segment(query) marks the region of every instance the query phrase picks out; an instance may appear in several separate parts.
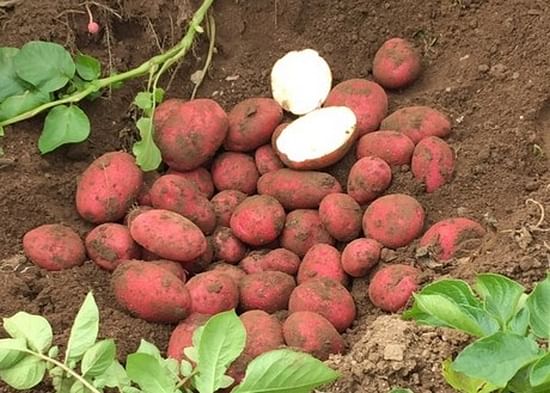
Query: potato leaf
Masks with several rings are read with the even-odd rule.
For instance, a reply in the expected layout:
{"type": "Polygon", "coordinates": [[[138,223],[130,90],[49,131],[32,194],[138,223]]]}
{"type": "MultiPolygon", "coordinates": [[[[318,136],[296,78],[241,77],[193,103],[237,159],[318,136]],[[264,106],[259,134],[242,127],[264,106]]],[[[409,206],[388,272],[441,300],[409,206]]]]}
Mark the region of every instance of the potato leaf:
{"type": "Polygon", "coordinates": [[[459,392],[466,393],[489,393],[501,389],[481,379],[472,378],[462,373],[460,373],[453,369],[451,360],[448,359],[443,362],[443,367],[442,372],[446,382],[459,392]]]}
{"type": "Polygon", "coordinates": [[[8,97],[22,94],[27,90],[26,83],[17,76],[13,63],[13,59],[19,51],[19,48],[3,47],[0,50],[0,103],[4,101],[8,97]]]}
{"type": "Polygon", "coordinates": [[[507,327],[510,332],[518,334],[523,336],[526,335],[529,327],[529,312],[528,308],[521,308],[516,314],[509,322],[507,327]]]}
{"type": "Polygon", "coordinates": [[[4,101],[0,103],[0,122],[14,117],[37,107],[50,101],[50,97],[49,94],[36,90],[27,90],[21,94],[8,97],[4,101]]]}
{"type": "Polygon", "coordinates": [[[76,71],[81,78],[86,81],[90,81],[98,79],[101,75],[101,64],[98,59],[88,55],[82,54],[78,54],[75,58],[76,71]]]}
{"type": "Polygon", "coordinates": [[[389,392],[392,393],[414,393],[411,389],[405,388],[394,388],[389,392]]]}
{"type": "Polygon", "coordinates": [[[44,317],[29,314],[25,312],[20,312],[9,318],[4,318],[4,328],[13,338],[20,338],[25,340],[30,349],[40,353],[46,353],[52,344],[53,334],[52,329],[48,321],[44,317]]]}
{"type": "Polygon", "coordinates": [[[125,386],[129,386],[131,383],[126,371],[122,365],[115,359],[111,364],[105,371],[105,372],[95,378],[93,382],[96,387],[100,388],[107,387],[114,388],[116,387],[121,388],[125,386]]]}
{"type": "Polygon", "coordinates": [[[105,372],[115,360],[116,350],[116,345],[112,339],[106,339],[108,340],[103,340],[96,343],[84,353],[81,364],[81,368],[82,376],[87,377],[94,377],[100,375],[105,372]]]}
{"type": "Polygon", "coordinates": [[[144,353],[135,353],[128,356],[126,366],[126,370],[129,378],[137,384],[145,393],[174,393],[176,384],[169,374],[168,370],[165,369],[159,360],[152,355],[144,353]]]}
{"type": "Polygon", "coordinates": [[[529,375],[529,381],[532,386],[538,386],[548,384],[550,385],[550,351],[536,361],[536,362],[531,369],[529,375]]]}
{"type": "Polygon", "coordinates": [[[529,310],[529,324],[534,334],[541,338],[546,339],[550,339],[550,273],[544,280],[538,283],[527,299],[526,303],[529,310]]]}
{"type": "Polygon", "coordinates": [[[147,117],[142,117],[137,121],[136,125],[140,133],[140,141],[133,144],[133,153],[136,157],[136,161],[143,171],[151,171],[157,169],[162,160],[161,153],[153,139],[153,126],[152,119],[147,117]]]}
{"type": "Polygon", "coordinates": [[[5,369],[0,369],[0,378],[10,386],[18,390],[24,390],[29,389],[39,384],[43,379],[46,369],[46,362],[33,355],[27,355],[13,366],[5,369]]]}
{"type": "Polygon", "coordinates": [[[27,349],[25,339],[21,338],[8,338],[4,339],[0,339],[0,369],[10,368],[14,365],[25,356],[23,351],[27,349]]]}
{"type": "Polygon", "coordinates": [[[61,105],[52,108],[46,117],[43,130],[38,141],[38,146],[41,153],[46,154],[56,149],[60,146],[69,143],[76,143],[84,141],[88,138],[90,131],[90,122],[86,114],[78,107],[74,105],[67,106],[61,105]]]}
{"type": "Polygon", "coordinates": [[[157,359],[160,360],[162,357],[159,349],[153,344],[141,338],[140,343],[140,344],[137,350],[136,349],[136,353],[145,353],[151,355],[157,359]]]}
{"type": "Polygon", "coordinates": [[[75,318],[68,341],[65,360],[79,360],[89,348],[93,346],[96,341],[99,328],[99,311],[92,293],[89,292],[84,301],[75,318]]]}

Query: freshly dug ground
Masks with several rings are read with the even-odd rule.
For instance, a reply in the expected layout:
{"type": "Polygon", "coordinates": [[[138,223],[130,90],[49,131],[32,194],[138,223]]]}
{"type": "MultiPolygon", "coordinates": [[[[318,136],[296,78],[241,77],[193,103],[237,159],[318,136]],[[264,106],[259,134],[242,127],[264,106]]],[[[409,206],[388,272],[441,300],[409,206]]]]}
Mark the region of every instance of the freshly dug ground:
{"type": "MultiPolygon", "coordinates": [[[[317,49],[331,65],[335,83],[354,77],[370,78],[373,54],[384,40],[395,35],[411,39],[423,53],[424,71],[419,80],[408,89],[390,94],[390,110],[413,104],[433,106],[452,117],[453,131],[449,141],[457,151],[458,163],[454,181],[433,194],[423,193],[406,170],[396,174],[390,192],[408,192],[417,197],[427,211],[428,225],[442,218],[458,215],[474,218],[488,228],[488,235],[456,259],[444,265],[415,256],[415,246],[384,254],[385,262],[412,262],[423,270],[426,281],[448,276],[471,280],[477,272],[498,272],[516,278],[529,288],[549,270],[549,233],[541,230],[550,227],[541,210],[550,206],[550,179],[547,160],[550,153],[550,47],[546,41],[550,27],[550,4],[545,0],[443,0],[439,1],[283,0],[218,0],[214,10],[218,34],[213,66],[197,96],[215,98],[227,110],[245,97],[270,95],[269,73],[275,60],[290,50],[307,47],[317,49]]],[[[130,103],[144,81],[133,81],[105,98],[83,105],[92,120],[93,131],[88,143],[63,148],[43,158],[38,154],[36,144],[43,119],[38,118],[8,128],[2,143],[6,155],[0,160],[0,317],[9,316],[20,310],[44,315],[53,324],[57,343],[65,342],[76,311],[88,291],[93,289],[101,311],[101,336],[116,339],[121,359],[134,350],[142,337],[165,349],[172,327],[147,323],[124,314],[114,300],[108,284],[109,275],[89,262],[80,267],[53,274],[37,269],[22,257],[21,238],[26,231],[44,223],[65,223],[83,234],[91,228],[77,216],[74,206],[75,178],[94,158],[107,151],[129,147],[135,134],[130,103]]],[[[7,7],[0,1],[0,46],[18,46],[35,39],[52,40],[101,58],[105,67],[120,71],[136,65],[178,40],[196,4],[190,1],[156,0],[99,0],[112,11],[94,4],[90,5],[103,31],[95,38],[86,33],[87,18],[78,0],[23,0],[7,7]]],[[[468,339],[451,331],[420,327],[374,309],[366,297],[367,279],[356,280],[353,289],[360,316],[346,336],[348,353],[331,359],[331,364],[343,372],[343,378],[323,392],[386,392],[394,386],[408,387],[417,392],[452,392],[441,379],[440,361],[457,353],[468,339]]],[[[201,42],[177,71],[167,95],[189,98],[193,86],[189,76],[203,65],[207,42],[201,42]]],[[[349,156],[330,171],[344,181],[353,158],[349,156]]],[[[36,392],[51,392],[51,387],[44,383],[36,392]]],[[[4,385],[0,385],[0,392],[12,392],[4,385]]]]}

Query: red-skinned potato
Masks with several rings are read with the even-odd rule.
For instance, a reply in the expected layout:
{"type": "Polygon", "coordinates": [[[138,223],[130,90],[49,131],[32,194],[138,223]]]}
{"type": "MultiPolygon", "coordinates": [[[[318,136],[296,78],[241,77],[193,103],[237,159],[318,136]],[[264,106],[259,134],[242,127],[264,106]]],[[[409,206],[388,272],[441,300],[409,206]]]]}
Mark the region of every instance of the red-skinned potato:
{"type": "Polygon", "coordinates": [[[282,325],[276,317],[262,310],[251,310],[239,315],[246,331],[246,344],[243,353],[249,356],[253,359],[262,354],[269,351],[274,350],[284,345],[284,340],[282,330],[282,325]]]}
{"type": "Polygon", "coordinates": [[[421,58],[418,52],[409,41],[401,38],[392,38],[383,43],[374,56],[372,70],[374,79],[385,88],[392,89],[397,89],[406,87],[413,83],[418,77],[421,71],[421,58]]]}
{"type": "Polygon", "coordinates": [[[421,234],[424,225],[425,215],[425,211],[418,201],[412,197],[404,194],[390,194],[379,198],[370,204],[366,210],[363,217],[363,229],[365,236],[376,240],[386,247],[391,248],[396,248],[406,246],[421,234]]]}
{"type": "Polygon", "coordinates": [[[139,206],[152,206],[150,194],[150,190],[152,185],[160,175],[158,172],[148,172],[144,173],[142,185],[138,194],[136,201],[139,206]]]}
{"type": "Polygon", "coordinates": [[[240,292],[240,307],[245,311],[256,309],[264,311],[271,314],[278,311],[287,309],[289,298],[296,285],[293,277],[285,273],[276,271],[267,271],[250,274],[241,280],[239,288],[240,292]]]}
{"type": "Polygon", "coordinates": [[[365,135],[359,139],[356,148],[356,158],[360,159],[367,156],[379,157],[391,166],[396,166],[409,165],[411,161],[412,156],[415,146],[412,140],[404,134],[400,132],[389,130],[380,130],[365,135]]]}
{"type": "Polygon", "coordinates": [[[463,247],[464,243],[469,240],[482,238],[486,233],[485,229],[478,223],[467,218],[460,217],[454,218],[447,218],[436,223],[428,229],[422,237],[419,242],[420,247],[425,247],[429,248],[436,258],[443,261],[448,260],[455,256],[458,251],[463,247]]]}
{"type": "Polygon", "coordinates": [[[228,263],[235,264],[242,260],[245,256],[248,248],[234,234],[231,228],[218,226],[212,235],[212,239],[216,258],[224,261],[228,263]]]}
{"type": "Polygon", "coordinates": [[[380,123],[387,114],[388,106],[388,98],[383,88],[375,82],[364,79],[350,79],[337,84],[330,92],[324,104],[325,107],[334,106],[344,106],[350,108],[354,113],[357,119],[357,129],[358,137],[378,129],[380,123]]]}
{"type": "Polygon", "coordinates": [[[272,147],[271,144],[266,144],[256,149],[254,157],[256,166],[260,175],[263,175],[269,172],[272,172],[285,167],[282,161],[281,161],[272,147]]]}
{"type": "Polygon", "coordinates": [[[329,234],[338,241],[346,242],[354,239],[358,237],[361,229],[362,210],[360,206],[350,195],[342,193],[332,193],[324,197],[319,206],[319,216],[322,223],[329,234]]]}
{"type": "Polygon", "coordinates": [[[229,190],[237,190],[249,195],[256,193],[256,187],[259,176],[254,160],[251,156],[243,153],[225,152],[216,157],[213,162],[211,169],[212,178],[215,186],[218,191],[229,190]]]}
{"type": "Polygon", "coordinates": [[[412,266],[400,264],[396,264],[386,266],[377,271],[371,278],[368,289],[368,294],[371,301],[376,307],[388,312],[396,312],[405,306],[412,294],[418,287],[418,280],[420,272],[412,266]]]}
{"type": "Polygon", "coordinates": [[[351,276],[356,278],[365,276],[378,262],[380,257],[382,246],[380,243],[373,239],[363,238],[358,238],[347,244],[342,252],[341,261],[342,267],[345,272],[351,276]]]}
{"type": "Polygon", "coordinates": [[[217,224],[221,226],[230,227],[230,219],[233,212],[238,205],[247,198],[246,194],[240,191],[236,190],[223,190],[218,193],[211,198],[211,203],[215,212],[217,220],[217,224]]]}
{"type": "Polygon", "coordinates": [[[134,315],[149,322],[176,323],[186,318],[191,313],[191,298],[185,285],[180,279],[165,268],[147,262],[134,260],[120,263],[114,271],[110,281],[116,300],[125,310],[134,315]]]}
{"type": "Polygon", "coordinates": [[[198,190],[201,193],[208,199],[212,197],[214,193],[214,186],[210,172],[206,168],[202,167],[195,168],[197,169],[186,171],[177,171],[170,168],[166,173],[168,175],[175,175],[183,178],[191,182],[198,190]]]}
{"type": "Polygon", "coordinates": [[[284,248],[277,248],[270,251],[262,257],[260,263],[262,271],[280,271],[288,274],[294,276],[298,271],[300,264],[300,258],[296,254],[291,251],[284,248]]]}
{"type": "Polygon", "coordinates": [[[443,140],[437,137],[426,137],[417,144],[414,151],[411,164],[411,170],[416,179],[424,183],[426,191],[429,193],[433,192],[451,180],[453,176],[455,164],[455,157],[454,152],[450,146],[443,140]]]}
{"type": "Polygon", "coordinates": [[[353,164],[349,173],[347,185],[347,192],[359,205],[364,205],[372,201],[382,194],[390,186],[392,179],[392,174],[391,167],[383,160],[377,157],[372,157],[368,156],[360,159],[353,164]]]}
{"type": "Polygon", "coordinates": [[[191,298],[191,308],[193,312],[211,315],[236,308],[239,300],[239,288],[233,279],[229,276],[221,272],[212,271],[208,271],[194,276],[185,284],[188,290],[191,298]]]}
{"type": "Polygon", "coordinates": [[[331,323],[325,318],[319,314],[308,311],[302,311],[291,314],[286,320],[283,325],[283,332],[285,341],[288,346],[304,351],[321,360],[327,360],[330,354],[335,354],[342,353],[345,348],[344,340],[331,323]]]}
{"type": "Polygon", "coordinates": [[[141,252],[140,248],[137,243],[133,240],[127,227],[123,225],[114,223],[101,224],[90,231],[85,239],[85,245],[88,256],[100,267],[109,271],[114,270],[118,264],[120,260],[131,259],[139,259],[141,252]]]}
{"type": "Polygon", "coordinates": [[[208,269],[212,271],[217,271],[227,275],[233,279],[237,286],[240,284],[241,279],[245,277],[247,273],[239,267],[237,266],[220,261],[213,264],[208,269]]]}
{"type": "Polygon", "coordinates": [[[321,201],[327,194],[338,192],[342,192],[342,188],[339,182],[331,175],[327,173],[316,171],[301,171],[286,168],[267,173],[259,178],[257,186],[259,194],[270,195],[277,199],[283,206],[286,210],[301,209],[314,209],[318,208],[321,201]]]}
{"type": "Polygon", "coordinates": [[[185,348],[193,346],[192,339],[196,329],[206,324],[211,316],[209,315],[197,313],[193,313],[184,320],[180,322],[174,330],[173,330],[168,343],[167,352],[167,357],[173,359],[180,361],[184,359],[189,361],[189,359],[185,356],[184,351],[185,348]]]}
{"type": "Polygon", "coordinates": [[[123,223],[125,225],[128,227],[132,224],[131,223],[135,217],[144,212],[149,210],[153,210],[153,206],[139,206],[135,207],[132,207],[128,212],[124,218],[123,223]]]}
{"type": "Polygon", "coordinates": [[[181,105],[187,101],[181,99],[175,98],[171,98],[164,101],[159,105],[157,107],[154,116],[155,123],[155,127],[161,126],[165,121],[171,117],[173,113],[177,111],[181,105]]]}
{"type": "Polygon", "coordinates": [[[214,259],[215,253],[213,241],[212,236],[206,236],[206,251],[196,258],[190,261],[182,262],[182,264],[186,270],[193,274],[197,274],[206,271],[214,259]]]}
{"type": "Polygon", "coordinates": [[[288,307],[290,314],[302,311],[308,311],[315,312],[326,318],[336,329],[340,333],[346,330],[353,322],[356,316],[356,307],[353,298],[347,289],[343,285],[336,281],[328,278],[320,278],[309,280],[297,286],[290,296],[288,307]]]}
{"type": "Polygon", "coordinates": [[[280,240],[281,246],[293,252],[300,257],[303,257],[312,246],[319,243],[334,245],[334,240],[326,230],[322,224],[317,210],[309,209],[298,209],[290,212],[287,216],[284,228],[281,235],[280,240]]]}
{"type": "Polygon", "coordinates": [[[408,137],[416,144],[424,138],[431,136],[436,136],[442,138],[448,136],[451,130],[451,124],[450,120],[447,116],[435,109],[424,106],[412,106],[402,108],[394,112],[384,119],[381,124],[381,129],[399,131],[408,137]]]}
{"type": "Polygon", "coordinates": [[[342,268],[340,252],[333,246],[326,244],[316,244],[309,249],[305,255],[299,267],[297,278],[297,283],[300,284],[308,280],[309,280],[321,277],[329,278],[339,282],[343,285],[347,285],[349,278],[342,268]]]}
{"type": "Polygon", "coordinates": [[[136,164],[134,159],[130,154],[123,152],[110,152],[104,154],[92,162],[79,178],[76,193],[76,208],[80,216],[91,223],[98,224],[108,222],[114,222],[122,219],[130,207],[135,202],[143,183],[143,173],[136,164]]]}
{"type": "Polygon", "coordinates": [[[161,267],[169,271],[178,277],[182,282],[186,283],[188,273],[183,267],[181,263],[176,262],[162,259],[148,261],[148,263],[156,265],[161,267]]]}
{"type": "Polygon", "coordinates": [[[71,228],[61,224],[45,224],[28,231],[23,237],[22,243],[24,252],[28,259],[36,265],[47,270],[54,271],[66,269],[80,265],[85,261],[86,255],[84,243],[78,234],[71,228]]]}
{"type": "Polygon", "coordinates": [[[207,242],[205,236],[198,227],[186,218],[174,212],[160,209],[153,209],[142,213],[134,218],[130,226],[130,232],[133,239],[144,248],[162,258],[176,261],[185,262],[193,261],[207,251],[207,242]]]}
{"type": "Polygon", "coordinates": [[[263,267],[262,260],[269,251],[270,250],[265,249],[261,250],[256,250],[252,251],[244,258],[239,262],[239,267],[248,274],[258,273],[263,271],[263,267]]]}
{"type": "Polygon", "coordinates": [[[162,154],[163,159],[172,169],[180,171],[190,171],[200,166],[212,157],[222,144],[227,134],[229,124],[227,115],[221,106],[212,99],[196,99],[186,102],[180,102],[166,101],[158,106],[155,113],[162,112],[160,120],[155,114],[154,123],[155,130],[154,139],[162,154]],[[167,105],[167,110],[163,107],[167,105]]]}
{"type": "Polygon", "coordinates": [[[224,144],[225,149],[229,151],[242,152],[250,151],[270,141],[271,136],[274,130],[282,120],[283,116],[283,111],[281,106],[272,98],[249,98],[239,103],[228,113],[229,125],[229,130],[226,138],[224,144]]]}

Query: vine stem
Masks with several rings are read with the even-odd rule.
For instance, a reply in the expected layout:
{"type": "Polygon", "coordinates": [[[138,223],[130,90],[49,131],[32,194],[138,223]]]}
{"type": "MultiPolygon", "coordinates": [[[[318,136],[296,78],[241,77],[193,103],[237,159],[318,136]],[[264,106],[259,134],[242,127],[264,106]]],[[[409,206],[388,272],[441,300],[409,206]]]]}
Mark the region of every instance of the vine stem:
{"type": "Polygon", "coordinates": [[[128,79],[132,79],[146,74],[160,67],[154,79],[155,86],[163,73],[172,65],[185,55],[191,46],[195,38],[195,34],[201,30],[200,26],[214,0],[204,0],[191,19],[187,32],[180,42],[164,53],[155,56],[135,68],[120,74],[111,75],[107,77],[91,82],[89,86],[85,89],[58,100],[53,101],[46,103],[14,117],[0,122],[0,128],[9,125],[25,120],[29,119],[48,109],[59,105],[75,103],[80,101],[89,95],[111,85],[128,79]]]}

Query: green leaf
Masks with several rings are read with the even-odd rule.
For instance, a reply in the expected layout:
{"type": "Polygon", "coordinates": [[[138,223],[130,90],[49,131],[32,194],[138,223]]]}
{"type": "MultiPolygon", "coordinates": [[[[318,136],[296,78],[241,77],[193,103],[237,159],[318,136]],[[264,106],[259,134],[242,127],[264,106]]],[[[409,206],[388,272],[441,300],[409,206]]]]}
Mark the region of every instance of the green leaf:
{"type": "Polygon", "coordinates": [[[92,293],[90,291],[87,295],[76,316],[71,331],[67,346],[66,355],[66,362],[69,360],[80,360],[86,351],[93,346],[96,341],[99,328],[99,312],[92,293]]]}
{"type": "Polygon", "coordinates": [[[489,393],[499,389],[499,388],[480,379],[468,377],[468,376],[453,369],[451,359],[446,359],[442,365],[442,373],[447,383],[459,392],[466,393],[489,393]]]}
{"type": "Polygon", "coordinates": [[[59,347],[55,345],[50,348],[48,352],[48,357],[56,359],[59,354],[59,347]]]}
{"type": "Polygon", "coordinates": [[[0,339],[0,369],[10,368],[23,358],[25,355],[23,351],[27,349],[25,339],[21,338],[8,338],[4,339],[0,339]]]}
{"type": "Polygon", "coordinates": [[[127,360],[126,369],[128,375],[131,380],[138,384],[143,391],[149,393],[173,393],[175,389],[175,383],[169,374],[168,370],[163,367],[160,361],[150,354],[142,353],[135,353],[128,356],[127,360]]]}
{"type": "Polygon", "coordinates": [[[198,353],[196,348],[194,347],[185,347],[183,351],[186,357],[192,361],[196,363],[197,363],[198,359],[198,353]]]}
{"type": "Polygon", "coordinates": [[[140,133],[141,140],[133,144],[133,153],[136,158],[136,162],[141,168],[145,172],[154,170],[158,168],[162,160],[161,153],[159,149],[156,145],[153,139],[153,126],[151,118],[142,118],[137,121],[136,125],[140,133]]]}
{"type": "Polygon", "coordinates": [[[315,388],[333,381],[341,375],[324,364],[324,363],[308,354],[297,352],[287,349],[281,349],[264,353],[253,360],[249,365],[247,369],[246,374],[242,382],[232,393],[246,393],[267,392],[290,393],[306,393],[311,391],[315,388]]]}
{"type": "Polygon", "coordinates": [[[39,89],[45,92],[54,92],[65,86],[68,81],[73,78],[75,71],[75,65],[69,52],[60,45],[55,43],[38,41],[32,41],[25,44],[15,56],[13,60],[16,72],[19,77],[39,89]]]}
{"type": "Polygon", "coordinates": [[[109,387],[111,388],[129,386],[131,383],[126,371],[122,365],[116,360],[114,360],[104,373],[98,376],[94,380],[94,386],[101,388],[105,387],[109,387]]]}
{"type": "Polygon", "coordinates": [[[45,353],[51,347],[53,336],[52,329],[48,321],[44,317],[29,314],[25,312],[20,312],[9,318],[4,318],[4,328],[12,337],[25,339],[30,349],[40,353],[45,353]]]}
{"type": "Polygon", "coordinates": [[[22,94],[27,89],[24,82],[17,76],[13,63],[13,59],[19,51],[19,48],[2,47],[0,50],[0,103],[8,97],[22,94]]]}
{"type": "Polygon", "coordinates": [[[501,327],[505,327],[506,325],[516,312],[518,303],[525,289],[522,285],[502,275],[490,273],[486,273],[477,275],[474,288],[484,301],[484,307],[489,313],[499,321],[501,327]]]}
{"type": "Polygon", "coordinates": [[[88,391],[80,381],[74,381],[74,382],[71,387],[69,393],[87,393],[88,391]]]}
{"type": "Polygon", "coordinates": [[[538,283],[527,299],[526,303],[529,310],[529,324],[534,334],[540,338],[549,339],[550,337],[550,273],[544,280],[538,283]]]}
{"type": "Polygon", "coordinates": [[[149,92],[139,92],[136,96],[134,100],[134,104],[139,108],[144,111],[147,111],[151,109],[153,104],[152,99],[152,94],[149,92]]]}
{"type": "Polygon", "coordinates": [[[242,323],[234,310],[220,313],[209,319],[205,325],[200,337],[200,341],[197,347],[198,355],[197,375],[194,381],[196,388],[202,393],[213,393],[221,387],[223,377],[227,368],[241,353],[244,348],[246,341],[246,332],[242,323]]]}
{"type": "Polygon", "coordinates": [[[157,105],[163,101],[165,96],[165,91],[163,88],[157,87],[154,91],[155,101],[157,105]]]}
{"type": "Polygon", "coordinates": [[[41,153],[46,154],[65,144],[82,142],[88,138],[90,131],[90,123],[87,115],[77,106],[73,105],[69,106],[62,105],[52,108],[46,117],[43,131],[38,140],[38,146],[41,153]]]}
{"type": "Polygon", "coordinates": [[[414,393],[411,389],[405,388],[394,388],[389,392],[392,393],[414,393]]]}
{"type": "Polygon", "coordinates": [[[550,351],[536,361],[531,370],[529,376],[529,381],[532,386],[537,386],[545,384],[550,384],[550,351]]]}
{"type": "Polygon", "coordinates": [[[101,75],[101,64],[98,59],[88,55],[82,54],[77,54],[75,58],[76,71],[83,80],[90,81],[98,79],[101,75]]]}
{"type": "Polygon", "coordinates": [[[130,386],[125,386],[122,388],[122,392],[125,393],[142,393],[143,391],[137,388],[130,386]]]}
{"type": "Polygon", "coordinates": [[[0,369],[0,378],[10,386],[18,390],[24,390],[29,389],[39,384],[43,379],[46,369],[46,365],[44,361],[32,355],[28,355],[11,367],[6,369],[0,369]]]}
{"type": "Polygon", "coordinates": [[[0,137],[3,137],[4,135],[4,129],[1,125],[0,127],[0,137]]]}
{"type": "Polygon", "coordinates": [[[50,101],[50,97],[49,94],[36,90],[32,91],[28,90],[19,95],[11,96],[5,99],[0,105],[0,121],[2,121],[10,119],[50,101]]]}
{"type": "Polygon", "coordinates": [[[508,329],[513,333],[524,336],[526,335],[528,330],[529,324],[529,310],[526,308],[521,308],[516,314],[510,321],[508,324],[508,329]]]}
{"type": "Polygon", "coordinates": [[[469,377],[484,380],[498,387],[504,387],[520,369],[537,358],[539,349],[536,342],[529,338],[512,333],[498,332],[490,336],[480,339],[469,345],[459,354],[453,363],[453,367],[455,371],[465,374],[469,377]]]}
{"type": "Polygon", "coordinates": [[[184,359],[182,359],[180,365],[180,373],[185,377],[187,377],[191,375],[193,371],[193,367],[191,363],[184,359]]]}
{"type": "Polygon", "coordinates": [[[140,344],[136,352],[137,353],[145,353],[151,355],[157,359],[161,361],[162,357],[160,351],[155,345],[141,338],[140,343],[140,344]]]}
{"type": "Polygon", "coordinates": [[[116,347],[114,342],[111,338],[106,340],[103,340],[96,343],[84,353],[81,365],[81,371],[83,376],[89,376],[93,377],[102,374],[114,361],[116,353],[116,347]]]}

